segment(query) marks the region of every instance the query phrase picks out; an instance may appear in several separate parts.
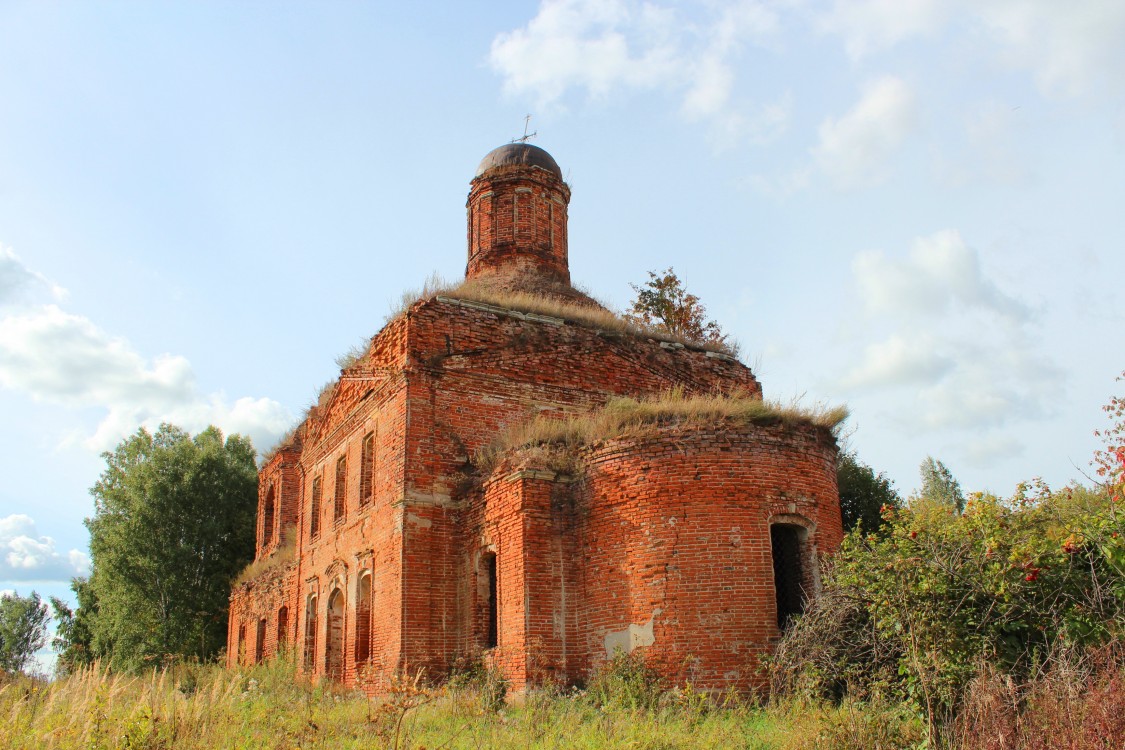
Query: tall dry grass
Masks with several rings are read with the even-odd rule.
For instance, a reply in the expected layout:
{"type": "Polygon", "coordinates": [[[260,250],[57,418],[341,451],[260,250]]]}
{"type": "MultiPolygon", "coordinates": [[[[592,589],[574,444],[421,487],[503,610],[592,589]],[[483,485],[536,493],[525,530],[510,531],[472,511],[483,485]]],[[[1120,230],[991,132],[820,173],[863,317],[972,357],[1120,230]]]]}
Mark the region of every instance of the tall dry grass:
{"type": "Polygon", "coordinates": [[[250,668],[229,670],[213,665],[178,665],[139,676],[115,675],[95,666],[53,683],[21,677],[0,686],[0,747],[16,750],[107,750],[111,748],[199,748],[371,748],[426,749],[631,748],[654,750],[729,747],[786,750],[817,747],[846,750],[880,746],[881,737],[912,737],[917,720],[881,709],[794,705],[763,707],[753,702],[728,698],[721,707],[689,688],[671,691],[649,710],[596,703],[580,692],[541,691],[497,710],[493,696],[471,687],[433,686],[408,678],[381,698],[295,680],[292,659],[280,659],[250,668]]]}
{"type": "Polygon", "coordinates": [[[1020,682],[985,665],[971,685],[954,727],[957,746],[967,750],[1119,750],[1125,746],[1125,644],[1117,642],[1099,648],[1087,650],[1068,648],[1055,650],[1030,679],[1020,682]]]}
{"type": "Polygon", "coordinates": [[[233,585],[237,586],[251,580],[255,579],[269,571],[282,569],[295,559],[296,541],[297,532],[295,524],[286,524],[282,530],[282,541],[272,554],[264,558],[255,560],[246,566],[234,579],[233,585]]]}
{"type": "Polygon", "coordinates": [[[546,316],[605,331],[643,336],[670,343],[674,343],[737,357],[739,350],[737,344],[695,340],[650,326],[627,320],[608,306],[595,300],[593,305],[581,304],[553,296],[499,289],[477,281],[450,282],[433,273],[421,289],[408,290],[387,316],[387,322],[403,314],[419,301],[442,297],[479,303],[505,310],[546,316]]]}
{"type": "Polygon", "coordinates": [[[807,424],[834,430],[847,418],[847,407],[818,405],[810,407],[764,400],[755,395],[741,392],[726,394],[686,394],[681,388],[646,397],[611,399],[602,409],[560,419],[543,416],[513,426],[477,456],[478,464],[486,468],[493,466],[503,452],[515,448],[542,446],[577,447],[612,438],[648,434],[670,424],[696,425],[723,422],[729,424],[807,424]]]}

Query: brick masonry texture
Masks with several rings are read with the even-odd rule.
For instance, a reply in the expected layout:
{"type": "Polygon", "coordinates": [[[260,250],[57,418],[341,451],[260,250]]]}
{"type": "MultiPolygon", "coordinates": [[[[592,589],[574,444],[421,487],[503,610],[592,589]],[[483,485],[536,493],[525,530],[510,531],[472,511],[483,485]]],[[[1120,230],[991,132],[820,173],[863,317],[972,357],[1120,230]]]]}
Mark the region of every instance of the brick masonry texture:
{"type": "MultiPolygon", "coordinates": [[[[510,449],[484,469],[477,458],[508,430],[535,417],[565,417],[597,410],[613,397],[654,395],[677,388],[688,394],[739,393],[762,397],[752,371],[732,358],[584,323],[439,296],[421,300],[384,327],[261,469],[257,558],[249,578],[235,585],[231,598],[227,661],[232,665],[272,657],[289,643],[305,675],[375,690],[395,671],[423,668],[434,679],[448,673],[457,660],[482,658],[499,667],[517,690],[545,681],[580,683],[615,651],[639,649],[667,675],[707,688],[751,689],[761,680],[756,667],[780,634],[773,526],[782,525],[798,538],[796,577],[805,596],[816,593],[818,560],[838,546],[842,536],[835,468],[837,446],[829,430],[809,425],[670,424],[572,449],[510,449]]],[[[569,289],[566,223],[570,190],[551,169],[507,163],[484,171],[472,181],[468,204],[469,277],[516,289],[569,289]]]]}

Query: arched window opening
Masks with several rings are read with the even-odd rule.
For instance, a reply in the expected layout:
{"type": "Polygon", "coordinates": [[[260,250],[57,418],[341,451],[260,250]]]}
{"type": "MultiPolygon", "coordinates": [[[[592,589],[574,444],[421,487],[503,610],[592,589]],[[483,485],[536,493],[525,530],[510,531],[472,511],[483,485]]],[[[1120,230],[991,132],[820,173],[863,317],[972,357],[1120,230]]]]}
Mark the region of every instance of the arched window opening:
{"type": "Polygon", "coordinates": [[[237,663],[242,665],[245,661],[246,655],[246,628],[245,624],[240,624],[238,632],[237,653],[237,663]]]}
{"type": "Polygon", "coordinates": [[[374,483],[375,437],[373,432],[366,434],[362,442],[361,461],[361,482],[359,503],[361,507],[372,502],[374,493],[374,483]]]}
{"type": "Polygon", "coordinates": [[[345,607],[343,590],[335,589],[331,594],[328,601],[325,661],[325,673],[333,680],[342,681],[344,674],[344,613],[345,607]]]}
{"type": "Polygon", "coordinates": [[[315,596],[310,596],[306,602],[304,650],[304,671],[310,674],[314,670],[317,644],[316,640],[317,632],[317,600],[315,596]]]}
{"type": "Polygon", "coordinates": [[[265,648],[267,624],[266,619],[262,618],[258,623],[256,635],[255,652],[254,662],[257,664],[263,661],[265,654],[265,648]]]}
{"type": "Polygon", "coordinates": [[[311,508],[310,531],[311,538],[314,539],[318,537],[320,529],[321,503],[321,477],[317,476],[313,480],[311,494],[311,508]]]}
{"type": "Polygon", "coordinates": [[[357,591],[355,618],[355,659],[357,672],[370,661],[371,654],[372,579],[370,573],[360,576],[357,591]]]}
{"type": "Polygon", "coordinates": [[[484,630],[484,648],[494,648],[498,646],[499,637],[498,618],[498,582],[497,559],[495,552],[484,552],[481,557],[479,590],[486,619],[484,630]]]}
{"type": "Polygon", "coordinates": [[[346,517],[346,493],[347,463],[346,456],[341,456],[336,463],[334,495],[334,522],[339,523],[346,517]]]}
{"type": "Polygon", "coordinates": [[[288,642],[288,627],[289,611],[287,606],[283,606],[278,610],[277,619],[277,629],[276,638],[279,652],[288,642]]]}
{"type": "Polygon", "coordinates": [[[262,519],[262,548],[267,547],[273,540],[275,521],[275,491],[273,486],[271,485],[267,493],[266,499],[263,506],[262,519]]]}
{"type": "Polygon", "coordinates": [[[807,574],[802,553],[802,535],[808,532],[800,526],[789,524],[773,524],[770,529],[778,627],[784,630],[793,618],[803,612],[807,598],[805,583],[807,574]]]}

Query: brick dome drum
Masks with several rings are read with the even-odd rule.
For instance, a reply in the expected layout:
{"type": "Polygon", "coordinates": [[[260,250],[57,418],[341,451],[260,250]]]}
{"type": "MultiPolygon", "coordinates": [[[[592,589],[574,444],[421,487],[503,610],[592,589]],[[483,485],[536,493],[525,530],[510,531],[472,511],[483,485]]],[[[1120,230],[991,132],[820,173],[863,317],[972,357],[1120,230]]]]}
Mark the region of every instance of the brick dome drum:
{"type": "Polygon", "coordinates": [[[570,193],[553,158],[543,149],[523,143],[503,145],[485,157],[472,181],[467,203],[468,241],[467,279],[486,279],[489,283],[532,293],[561,285],[570,286],[567,215],[570,193]]]}

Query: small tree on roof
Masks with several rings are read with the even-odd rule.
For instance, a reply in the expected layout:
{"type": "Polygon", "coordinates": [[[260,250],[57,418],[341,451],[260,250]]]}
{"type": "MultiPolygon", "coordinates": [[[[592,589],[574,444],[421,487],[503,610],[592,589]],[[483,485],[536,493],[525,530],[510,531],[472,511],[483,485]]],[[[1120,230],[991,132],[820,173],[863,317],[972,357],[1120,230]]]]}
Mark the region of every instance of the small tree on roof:
{"type": "Polygon", "coordinates": [[[670,267],[660,272],[648,271],[649,281],[642,285],[630,284],[637,296],[624,316],[629,322],[656,329],[694,341],[728,345],[727,336],[717,322],[707,319],[705,307],[697,296],[687,292],[674,270],[670,267]]]}

